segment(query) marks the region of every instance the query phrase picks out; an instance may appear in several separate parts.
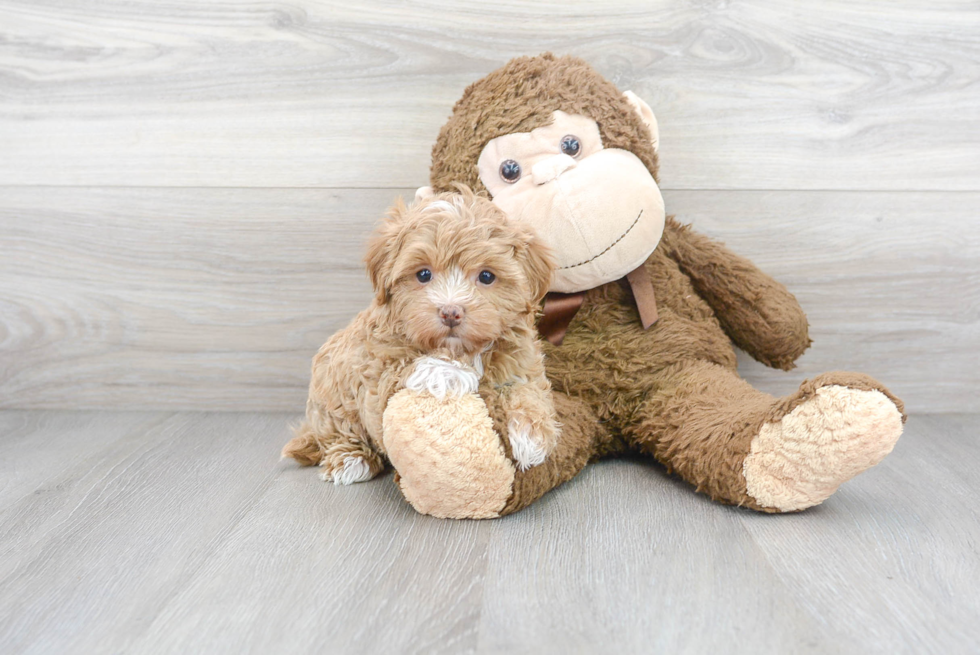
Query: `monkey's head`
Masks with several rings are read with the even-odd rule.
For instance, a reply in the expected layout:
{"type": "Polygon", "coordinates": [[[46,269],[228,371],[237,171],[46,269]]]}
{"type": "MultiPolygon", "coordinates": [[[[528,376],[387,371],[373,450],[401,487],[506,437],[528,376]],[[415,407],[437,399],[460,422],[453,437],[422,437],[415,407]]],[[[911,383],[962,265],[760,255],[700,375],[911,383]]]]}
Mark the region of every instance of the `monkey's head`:
{"type": "Polygon", "coordinates": [[[550,290],[566,293],[588,289],[622,277],[643,264],[660,240],[664,225],[664,205],[657,183],[657,125],[651,109],[631,92],[622,93],[580,58],[547,55],[517,58],[467,88],[441,132],[432,152],[431,186],[435,192],[450,190],[454,182],[489,192],[493,202],[515,219],[530,223],[553,251],[559,264],[550,290]]]}

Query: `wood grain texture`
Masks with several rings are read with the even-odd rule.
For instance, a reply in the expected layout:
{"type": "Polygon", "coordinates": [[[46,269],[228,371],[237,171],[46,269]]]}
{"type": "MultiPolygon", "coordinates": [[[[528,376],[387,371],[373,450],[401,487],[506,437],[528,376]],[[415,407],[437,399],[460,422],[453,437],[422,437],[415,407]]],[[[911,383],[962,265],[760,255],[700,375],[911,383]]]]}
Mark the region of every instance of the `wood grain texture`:
{"type": "Polygon", "coordinates": [[[976,544],[980,538],[979,415],[913,415],[894,452],[879,466],[851,481],[822,506],[794,515],[764,515],[712,503],[644,459],[601,462],[519,514],[488,522],[448,521],[418,515],[401,499],[389,475],[349,488],[319,482],[315,471],[276,461],[290,414],[7,412],[0,412],[0,441],[6,466],[28,465],[43,448],[71,450],[83,439],[94,447],[51,468],[33,467],[22,486],[0,492],[0,653],[174,653],[477,653],[658,652],[819,653],[971,652],[980,639],[976,544]]]}
{"type": "Polygon", "coordinates": [[[980,641],[980,633],[975,618],[980,615],[980,602],[975,583],[980,577],[980,563],[976,550],[980,511],[978,507],[976,465],[980,458],[977,416],[913,416],[895,450],[881,465],[849,484],[825,505],[802,514],[785,516],[786,521],[768,521],[763,517],[746,513],[739,516],[779,580],[825,625],[833,627],[851,652],[862,651],[855,644],[872,643],[875,651],[884,653],[971,652],[980,641]],[[887,506],[895,511],[879,511],[887,506]]]}
{"type": "MultiPolygon", "coordinates": [[[[276,445],[286,437],[285,416],[223,415],[177,415],[148,430],[130,430],[124,439],[78,463],[70,472],[44,479],[43,494],[29,494],[3,511],[1,520],[6,527],[0,546],[6,554],[0,572],[5,592],[0,603],[0,642],[5,652],[121,652],[133,638],[206,563],[208,558],[275,476],[276,445]],[[48,579],[39,585],[38,574],[48,579]]],[[[20,449],[21,459],[33,456],[31,447],[20,449]]]]}
{"type": "Polygon", "coordinates": [[[464,87],[513,57],[550,50],[582,56],[623,89],[632,89],[649,102],[660,119],[664,188],[781,189],[913,189],[980,190],[980,13],[975,2],[836,0],[818,3],[634,0],[611,5],[582,0],[530,3],[507,0],[491,3],[438,1],[409,3],[294,0],[284,3],[110,1],[97,3],[0,0],[0,185],[351,187],[418,186],[426,182],[431,143],[464,87]]]}
{"type": "Polygon", "coordinates": [[[980,411],[974,396],[980,383],[980,231],[976,226],[980,197],[971,193],[838,193],[673,192],[666,195],[668,209],[682,221],[722,241],[786,285],[797,296],[808,317],[813,345],[798,361],[798,368],[789,374],[773,371],[740,353],[740,373],[757,387],[780,396],[795,390],[800,380],[831,370],[859,371],[875,376],[906,401],[912,411],[980,411]]]}
{"type": "Polygon", "coordinates": [[[477,641],[477,625],[484,582],[489,523],[443,521],[417,514],[400,496],[389,474],[373,484],[342,488],[320,481],[314,469],[298,469],[292,462],[279,465],[276,481],[229,536],[227,544],[211,554],[206,567],[154,618],[133,649],[153,653],[233,651],[237,652],[436,653],[474,652],[477,641]],[[243,578],[242,571],[255,572],[243,578]]]}
{"type": "Polygon", "coordinates": [[[10,189],[3,196],[0,218],[4,256],[0,259],[3,329],[0,401],[7,406],[55,403],[76,408],[106,405],[146,407],[191,406],[202,408],[302,408],[310,359],[327,336],[347,322],[370,298],[370,286],[360,262],[365,236],[395,195],[384,191],[350,194],[326,191],[10,189]]]}
{"type": "Polygon", "coordinates": [[[670,478],[647,460],[621,461],[591,465],[573,482],[510,519],[493,523],[480,626],[480,653],[534,653],[543,643],[553,653],[709,653],[713,652],[792,653],[803,643],[816,652],[828,652],[834,641],[772,571],[757,546],[739,522],[739,511],[727,510],[694,493],[683,482],[670,478]]]}
{"type": "Polygon", "coordinates": [[[980,230],[980,6],[953,0],[834,0],[818,3],[634,0],[609,5],[582,0],[490,3],[291,0],[287,3],[0,0],[0,408],[154,409],[140,413],[0,410],[0,653],[342,652],[351,653],[638,652],[972,652],[980,641],[978,415],[921,415],[921,411],[980,410],[980,230]],[[581,55],[623,89],[632,89],[651,104],[661,123],[662,184],[669,211],[755,261],[796,293],[809,315],[814,343],[793,373],[775,373],[742,356],[739,370],[762,390],[786,394],[804,378],[832,368],[866,371],[887,383],[913,410],[904,438],[883,464],[848,484],[825,505],[797,515],[767,516],[715,505],[645,461],[599,463],[522,513],[494,522],[450,522],[416,515],[397,493],[390,476],[342,490],[275,458],[305,400],[310,356],[368,300],[370,289],[359,262],[368,230],[394,198],[426,182],[431,143],[464,88],[511,57],[547,50],[581,55]],[[179,409],[286,410],[290,413],[172,413],[179,409]]]}
{"type": "Polygon", "coordinates": [[[113,449],[120,440],[133,433],[148,429],[169,415],[165,413],[117,413],[107,425],[105,418],[96,413],[42,413],[26,411],[5,411],[0,414],[0,510],[3,502],[33,493],[41,497],[47,490],[43,487],[37,487],[38,480],[58,477],[77,468],[81,462],[89,462],[92,457],[98,457],[108,449],[113,449]]]}
{"type": "MultiPolygon", "coordinates": [[[[0,201],[0,407],[302,410],[310,361],[318,346],[369,302],[370,289],[360,261],[366,235],[395,196],[413,190],[133,189],[51,189],[3,188],[0,201]]],[[[668,210],[753,260],[796,293],[809,316],[814,344],[792,373],[775,372],[743,357],[742,372],[754,385],[777,394],[789,393],[804,378],[829,370],[858,370],[877,376],[916,411],[980,410],[975,390],[980,384],[980,231],[975,229],[980,193],[665,192],[668,210]]]]}

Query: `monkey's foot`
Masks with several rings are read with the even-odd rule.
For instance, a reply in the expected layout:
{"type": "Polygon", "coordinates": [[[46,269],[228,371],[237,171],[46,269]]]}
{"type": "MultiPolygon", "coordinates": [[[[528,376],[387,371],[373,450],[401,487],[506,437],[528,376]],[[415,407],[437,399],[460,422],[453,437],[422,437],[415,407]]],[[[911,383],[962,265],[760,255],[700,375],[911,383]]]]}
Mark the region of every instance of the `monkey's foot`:
{"type": "Polygon", "coordinates": [[[903,429],[903,412],[885,393],[872,389],[857,389],[839,384],[827,384],[807,393],[809,397],[780,418],[765,423],[757,436],[752,439],[750,452],[742,464],[747,492],[764,510],[781,512],[796,511],[819,504],[833,494],[841,484],[881,461],[893,448],[903,429]]]}

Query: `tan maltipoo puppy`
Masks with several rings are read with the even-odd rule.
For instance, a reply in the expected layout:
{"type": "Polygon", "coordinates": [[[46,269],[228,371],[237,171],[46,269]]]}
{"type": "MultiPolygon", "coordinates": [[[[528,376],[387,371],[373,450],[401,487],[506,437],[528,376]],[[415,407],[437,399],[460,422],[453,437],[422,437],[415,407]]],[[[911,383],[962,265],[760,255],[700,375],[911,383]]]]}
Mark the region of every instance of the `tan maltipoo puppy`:
{"type": "Polygon", "coordinates": [[[282,453],[305,465],[320,464],[324,479],[343,485],[369,480],[384,469],[385,455],[382,437],[382,415],[390,397],[402,386],[435,394],[478,392],[487,404],[490,414],[505,440],[505,449],[522,470],[542,463],[555,446],[559,432],[535,327],[536,310],[548,287],[555,266],[548,250],[528,227],[510,221],[490,201],[461,186],[460,193],[446,193],[424,199],[407,209],[399,200],[370,240],[366,262],[376,295],[371,304],[323,345],[313,360],[306,419],[282,453]]]}

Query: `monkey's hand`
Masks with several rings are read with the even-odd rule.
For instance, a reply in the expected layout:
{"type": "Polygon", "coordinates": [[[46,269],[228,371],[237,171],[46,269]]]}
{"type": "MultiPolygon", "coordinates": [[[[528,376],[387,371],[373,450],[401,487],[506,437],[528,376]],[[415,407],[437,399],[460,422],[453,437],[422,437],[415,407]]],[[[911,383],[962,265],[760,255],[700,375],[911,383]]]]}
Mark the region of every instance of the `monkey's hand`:
{"type": "Polygon", "coordinates": [[[697,291],[712,308],[728,336],[740,347],[757,360],[771,367],[786,370],[794,368],[796,359],[810,346],[806,316],[795,297],[781,284],[757,268],[751,261],[735,254],[722,245],[668,217],[660,248],[677,263],[682,271],[689,276],[697,291]]]}

